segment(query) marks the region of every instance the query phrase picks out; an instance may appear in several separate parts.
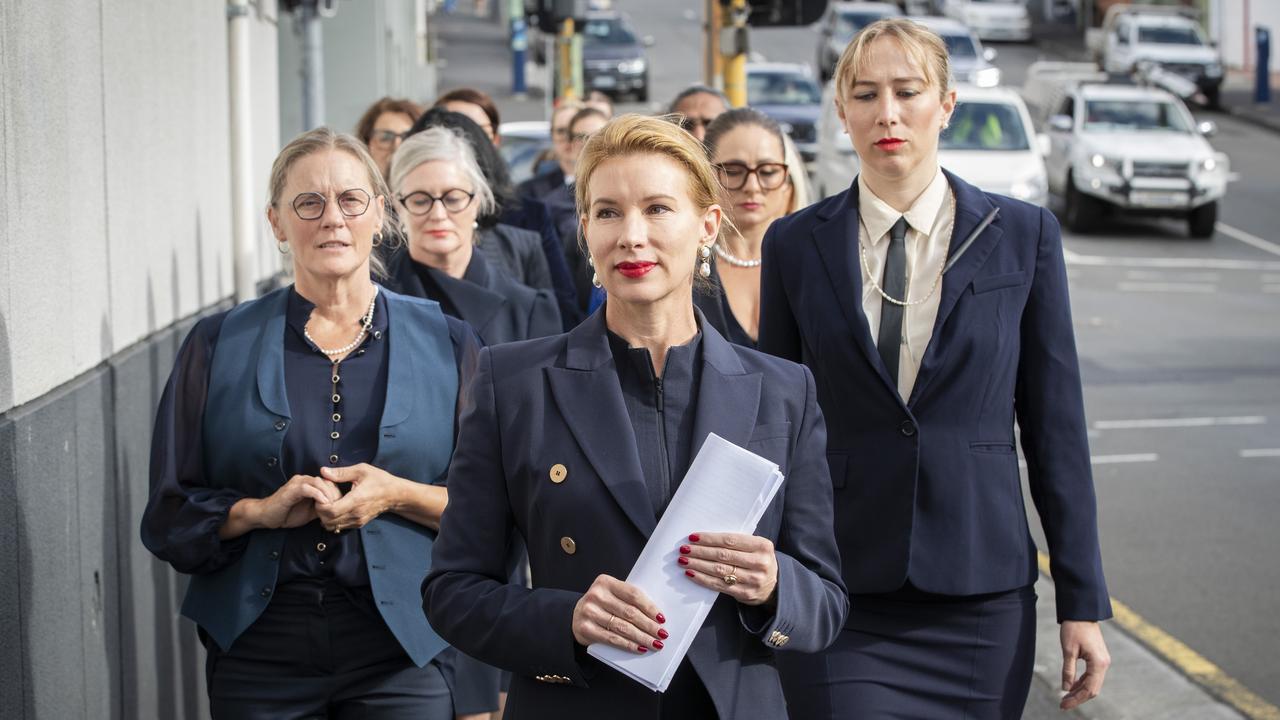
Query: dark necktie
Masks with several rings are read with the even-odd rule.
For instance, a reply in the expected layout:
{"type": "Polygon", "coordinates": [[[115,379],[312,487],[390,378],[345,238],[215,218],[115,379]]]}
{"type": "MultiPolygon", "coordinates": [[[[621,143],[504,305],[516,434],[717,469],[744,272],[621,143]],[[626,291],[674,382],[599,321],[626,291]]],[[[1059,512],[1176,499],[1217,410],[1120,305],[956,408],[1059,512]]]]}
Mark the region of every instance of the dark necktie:
{"type": "MultiPolygon", "coordinates": [[[[877,344],[878,352],[895,386],[898,382],[900,349],[902,334],[902,324],[905,307],[882,298],[881,312],[877,344]]],[[[890,230],[890,238],[881,286],[885,295],[905,303],[907,285],[904,241],[907,225],[905,217],[900,217],[890,230]]]]}

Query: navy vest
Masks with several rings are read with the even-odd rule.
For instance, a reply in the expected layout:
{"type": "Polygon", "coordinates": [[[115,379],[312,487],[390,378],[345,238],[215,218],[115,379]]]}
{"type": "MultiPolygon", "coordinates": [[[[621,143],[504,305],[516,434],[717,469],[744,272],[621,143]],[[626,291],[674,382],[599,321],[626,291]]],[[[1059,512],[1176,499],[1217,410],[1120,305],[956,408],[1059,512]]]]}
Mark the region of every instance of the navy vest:
{"type": "MultiPolygon", "coordinates": [[[[284,375],[284,341],[288,287],[234,308],[224,320],[213,357],[203,421],[203,441],[206,476],[211,487],[237,487],[256,499],[268,496],[286,481],[280,462],[284,434],[291,420],[284,375]]],[[[437,303],[383,291],[388,311],[388,384],[374,465],[396,476],[428,483],[444,475],[451,457],[458,378],[447,323],[437,303]]],[[[430,627],[423,612],[420,586],[429,570],[434,531],[388,512],[360,529],[373,597],[384,621],[417,666],[423,666],[447,645],[430,627]]],[[[287,529],[251,531],[245,553],[233,564],[210,574],[193,576],[181,612],[201,627],[225,650],[260,616],[273,594],[287,529]]]]}

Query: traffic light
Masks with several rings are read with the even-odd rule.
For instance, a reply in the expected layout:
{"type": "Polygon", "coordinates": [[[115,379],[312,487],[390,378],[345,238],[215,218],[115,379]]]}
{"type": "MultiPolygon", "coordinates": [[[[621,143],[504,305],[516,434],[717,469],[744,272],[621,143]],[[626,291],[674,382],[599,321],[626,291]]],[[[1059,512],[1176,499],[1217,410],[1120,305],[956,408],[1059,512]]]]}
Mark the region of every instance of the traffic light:
{"type": "Polygon", "coordinates": [[[827,8],[827,0],[747,0],[750,10],[747,23],[751,27],[794,26],[809,25],[819,20],[827,8]]]}
{"type": "Polygon", "coordinates": [[[567,19],[584,17],[588,9],[588,0],[536,0],[532,2],[526,2],[526,12],[530,19],[530,24],[537,26],[543,33],[553,34],[557,33],[562,22],[567,19]]]}

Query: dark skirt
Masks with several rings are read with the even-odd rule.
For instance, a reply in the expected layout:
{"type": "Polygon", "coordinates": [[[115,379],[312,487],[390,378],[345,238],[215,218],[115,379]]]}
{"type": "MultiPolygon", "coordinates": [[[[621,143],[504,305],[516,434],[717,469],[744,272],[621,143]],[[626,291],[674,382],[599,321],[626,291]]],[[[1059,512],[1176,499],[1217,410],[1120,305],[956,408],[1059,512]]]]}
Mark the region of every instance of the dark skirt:
{"type": "Polygon", "coordinates": [[[779,653],[779,664],[790,717],[811,720],[831,718],[947,720],[951,718],[1009,720],[1020,718],[1029,692],[1035,653],[1035,594],[1032,586],[1006,592],[970,597],[929,595],[910,587],[888,595],[851,595],[849,618],[839,640],[824,652],[816,654],[779,653]]]}
{"type": "Polygon", "coordinates": [[[241,720],[307,718],[394,720],[453,720],[454,712],[449,687],[436,662],[420,668],[410,659],[375,609],[336,583],[306,579],[279,586],[264,613],[225,652],[203,635],[208,653],[206,669],[212,718],[241,720]]]}

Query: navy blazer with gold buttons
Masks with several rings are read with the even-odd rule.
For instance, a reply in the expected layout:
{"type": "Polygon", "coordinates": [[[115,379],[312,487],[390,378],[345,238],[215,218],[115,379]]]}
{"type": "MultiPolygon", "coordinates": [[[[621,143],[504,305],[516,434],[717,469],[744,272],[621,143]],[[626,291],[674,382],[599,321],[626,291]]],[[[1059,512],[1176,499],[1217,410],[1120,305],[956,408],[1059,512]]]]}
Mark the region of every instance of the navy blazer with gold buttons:
{"type": "MultiPolygon", "coordinates": [[[[459,440],[448,475],[450,500],[433,553],[432,571],[424,584],[424,607],[434,628],[463,652],[513,672],[507,718],[600,718],[653,717],[660,696],[589,657],[576,643],[570,626],[575,604],[600,573],[625,579],[657,522],[640,469],[637,447],[614,365],[602,309],[568,334],[484,349],[462,418],[459,440]],[[533,589],[507,584],[504,551],[513,532],[527,541],[533,589]]],[[[832,529],[831,486],[825,456],[825,432],[811,374],[801,366],[728,343],[698,314],[703,333],[702,372],[695,413],[693,447],[697,448],[711,431],[779,464],[787,479],[755,531],[777,545],[779,569],[776,612],[770,617],[721,594],[687,655],[722,718],[785,718],[785,707],[773,660],[774,648],[812,652],[826,648],[837,636],[847,612],[847,594],[838,575],[839,560],[832,529]]]]}
{"type": "Polygon", "coordinates": [[[1024,508],[1013,426],[1018,422],[1032,495],[1048,541],[1060,620],[1099,620],[1111,616],[1102,568],[1081,385],[1059,225],[1046,209],[980,190],[944,170],[957,202],[950,252],[957,260],[943,278],[938,315],[910,398],[902,399],[879,358],[862,304],[857,185],[771,225],[763,245],[760,350],[803,363],[813,371],[829,430],[828,443],[844,578],[851,593],[881,593],[899,590],[907,580],[924,591],[949,595],[972,595],[1020,588],[1036,581],[1038,563],[1024,508]],[[996,207],[999,214],[959,256],[955,252],[996,207]]]}

